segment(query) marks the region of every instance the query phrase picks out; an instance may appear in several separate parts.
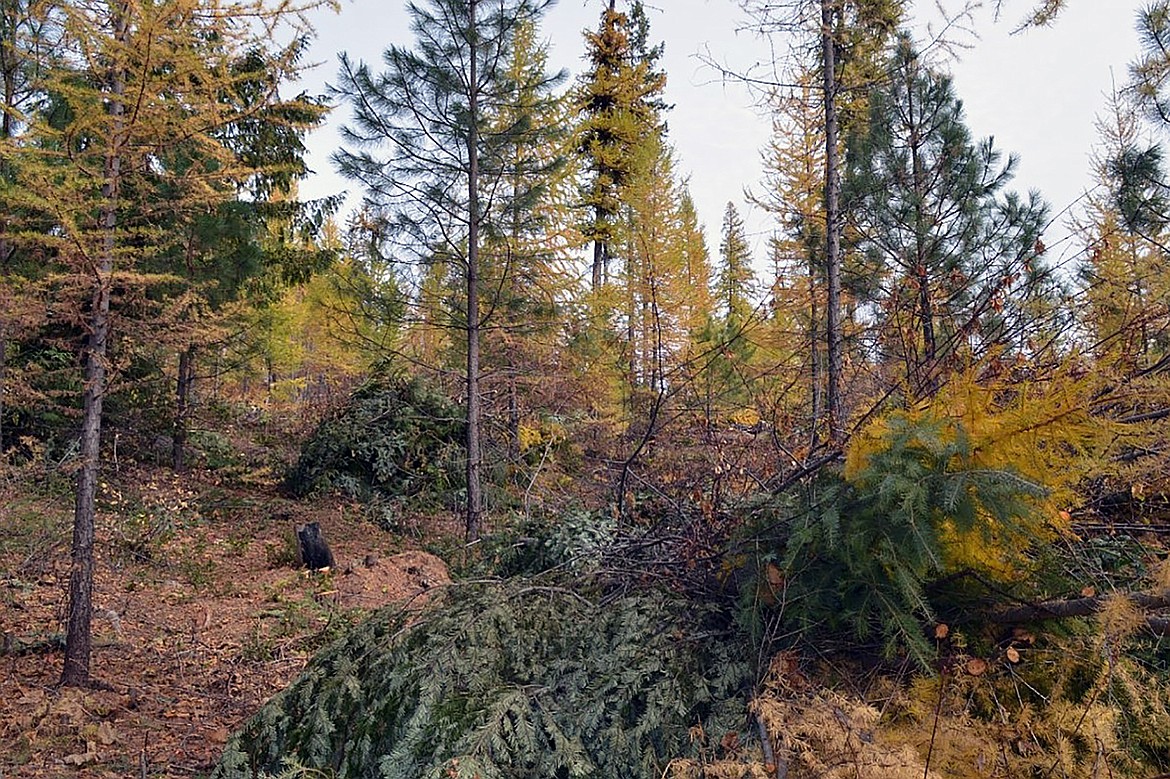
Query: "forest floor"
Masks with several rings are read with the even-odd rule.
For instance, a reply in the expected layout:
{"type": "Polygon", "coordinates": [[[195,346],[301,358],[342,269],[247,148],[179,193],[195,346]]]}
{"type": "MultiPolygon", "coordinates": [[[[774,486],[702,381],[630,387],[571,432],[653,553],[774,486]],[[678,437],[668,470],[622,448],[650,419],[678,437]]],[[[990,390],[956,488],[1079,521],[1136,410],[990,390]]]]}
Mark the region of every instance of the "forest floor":
{"type": "Polygon", "coordinates": [[[270,468],[243,468],[234,473],[196,468],[178,475],[163,467],[107,467],[99,501],[94,599],[92,689],[59,689],[70,560],[72,495],[66,475],[50,474],[34,486],[29,472],[4,474],[0,489],[0,777],[204,777],[216,763],[227,737],[270,697],[291,682],[315,651],[371,610],[388,604],[419,605],[429,590],[449,580],[443,560],[419,549],[421,539],[390,533],[364,520],[358,506],[336,499],[290,500],[280,494],[270,468]],[[337,565],[330,573],[311,574],[299,567],[293,525],[317,520],[335,553],[337,565]]]}

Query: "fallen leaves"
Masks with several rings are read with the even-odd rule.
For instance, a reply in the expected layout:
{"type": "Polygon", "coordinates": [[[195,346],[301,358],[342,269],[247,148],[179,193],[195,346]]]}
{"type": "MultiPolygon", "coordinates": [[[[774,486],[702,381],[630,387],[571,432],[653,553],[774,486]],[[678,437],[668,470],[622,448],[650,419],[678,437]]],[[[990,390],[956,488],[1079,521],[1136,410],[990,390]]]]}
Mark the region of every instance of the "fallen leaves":
{"type": "Polygon", "coordinates": [[[86,745],[86,751],[83,753],[76,753],[65,756],[62,761],[65,765],[76,766],[82,766],[91,763],[96,763],[99,759],[94,742],[90,741],[86,745]]]}
{"type": "MultiPolygon", "coordinates": [[[[174,522],[173,533],[157,543],[152,563],[110,554],[98,556],[94,597],[96,630],[118,642],[95,643],[93,677],[110,689],[57,689],[61,658],[56,644],[4,657],[5,696],[0,696],[0,768],[4,779],[116,779],[127,775],[125,761],[144,762],[150,776],[165,779],[206,775],[235,729],[268,697],[292,681],[314,649],[329,613],[380,607],[450,581],[442,560],[418,551],[388,554],[400,540],[371,529],[356,511],[340,514],[335,505],[298,504],[306,519],[327,516],[338,553],[349,560],[371,559],[351,577],[336,572],[327,588],[341,591],[333,595],[319,592],[320,582],[307,580],[288,567],[269,567],[263,542],[285,537],[287,524],[266,519],[274,512],[256,512],[256,490],[240,491],[237,499],[226,486],[212,488],[218,502],[245,508],[196,523],[174,522]],[[259,613],[272,609],[274,620],[260,622],[259,613]],[[272,651],[247,655],[257,644],[272,651]]],[[[58,623],[70,562],[65,546],[42,558],[44,567],[20,573],[19,598],[0,599],[0,623],[13,642],[39,637],[58,623]]],[[[181,480],[151,479],[148,470],[123,471],[124,484],[112,485],[128,500],[189,511],[212,476],[192,471],[181,480]]],[[[103,549],[120,549],[124,516],[108,511],[100,516],[97,538],[103,549]]],[[[64,536],[72,517],[48,505],[42,512],[64,536]]],[[[25,561],[26,553],[18,558],[0,556],[0,580],[25,561]]],[[[0,484],[0,506],[7,497],[0,484]]]]}

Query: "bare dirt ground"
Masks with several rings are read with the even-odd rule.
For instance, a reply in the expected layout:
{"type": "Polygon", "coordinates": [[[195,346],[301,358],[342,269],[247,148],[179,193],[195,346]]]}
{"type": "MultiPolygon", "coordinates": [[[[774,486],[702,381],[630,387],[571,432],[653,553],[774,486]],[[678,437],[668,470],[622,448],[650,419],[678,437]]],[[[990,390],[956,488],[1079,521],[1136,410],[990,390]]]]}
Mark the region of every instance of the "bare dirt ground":
{"type": "Polygon", "coordinates": [[[361,519],[359,507],[337,500],[289,501],[268,484],[224,483],[211,472],[170,473],[167,469],[123,468],[103,486],[99,512],[94,617],[93,689],[58,689],[62,660],[61,634],[66,608],[72,505],[67,484],[44,484],[30,495],[26,476],[0,485],[0,730],[0,777],[202,777],[214,765],[229,734],[297,675],[314,652],[371,610],[388,604],[419,605],[432,589],[450,580],[442,560],[417,549],[417,542],[386,532],[361,519]],[[328,574],[312,574],[298,569],[292,526],[318,520],[339,564],[328,574]]]}

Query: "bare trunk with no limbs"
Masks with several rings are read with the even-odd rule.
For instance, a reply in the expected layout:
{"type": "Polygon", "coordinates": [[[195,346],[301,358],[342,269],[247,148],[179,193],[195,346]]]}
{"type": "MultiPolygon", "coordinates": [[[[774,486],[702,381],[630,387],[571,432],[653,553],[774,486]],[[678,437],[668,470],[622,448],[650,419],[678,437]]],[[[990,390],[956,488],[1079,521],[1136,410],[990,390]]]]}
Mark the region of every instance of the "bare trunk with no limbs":
{"type": "Polygon", "coordinates": [[[194,372],[196,347],[190,346],[180,352],[176,390],[176,404],[172,443],[172,466],[176,472],[184,470],[186,463],[186,447],[188,436],[191,396],[195,379],[194,372]]]}
{"type": "Polygon", "coordinates": [[[840,445],[844,436],[843,404],[841,399],[843,334],[841,311],[841,239],[839,133],[837,94],[839,89],[838,76],[836,71],[838,0],[821,0],[822,31],[823,87],[826,145],[824,194],[826,223],[827,303],[827,405],[830,445],[840,445]]]}
{"type": "Polygon", "coordinates": [[[478,86],[476,31],[476,7],[479,0],[468,0],[469,73],[468,182],[468,251],[466,280],[467,286],[467,362],[466,366],[467,422],[467,457],[466,476],[467,484],[466,539],[470,542],[479,539],[482,511],[480,425],[479,371],[480,355],[479,337],[480,332],[478,286],[479,242],[480,219],[478,193],[478,86]]]}

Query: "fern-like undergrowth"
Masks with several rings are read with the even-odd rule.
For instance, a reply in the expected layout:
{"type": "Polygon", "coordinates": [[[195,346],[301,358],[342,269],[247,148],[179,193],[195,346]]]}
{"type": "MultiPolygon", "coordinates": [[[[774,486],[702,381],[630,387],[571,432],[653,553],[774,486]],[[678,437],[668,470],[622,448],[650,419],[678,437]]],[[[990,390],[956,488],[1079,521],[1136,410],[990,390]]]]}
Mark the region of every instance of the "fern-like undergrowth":
{"type": "Polygon", "coordinates": [[[699,638],[704,616],[662,594],[628,596],[601,608],[570,591],[515,583],[457,586],[430,606],[421,619],[391,610],[383,611],[316,658],[296,682],[266,705],[229,743],[212,779],[255,779],[279,774],[290,758],[299,766],[353,779],[577,777],[660,777],[669,759],[694,753],[687,729],[699,723],[713,732],[737,731],[742,725],[748,669],[731,640],[709,636],[699,638]]]}

